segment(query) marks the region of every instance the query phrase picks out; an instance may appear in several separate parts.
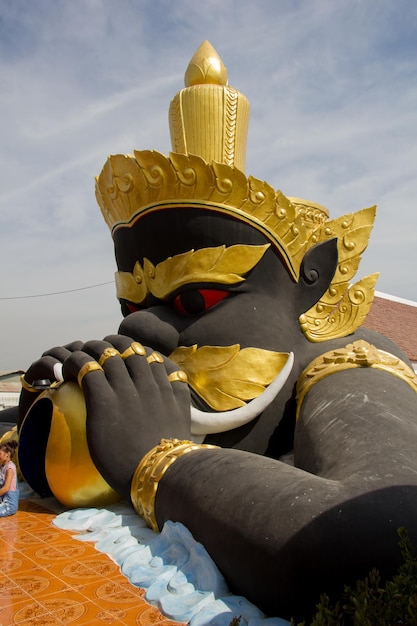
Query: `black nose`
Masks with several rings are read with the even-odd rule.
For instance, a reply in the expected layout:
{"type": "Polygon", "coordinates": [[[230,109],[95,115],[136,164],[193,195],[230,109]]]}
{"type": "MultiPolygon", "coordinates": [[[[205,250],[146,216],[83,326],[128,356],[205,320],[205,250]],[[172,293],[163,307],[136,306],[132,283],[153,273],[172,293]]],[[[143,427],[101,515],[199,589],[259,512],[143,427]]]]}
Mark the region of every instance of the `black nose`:
{"type": "Polygon", "coordinates": [[[163,320],[153,312],[144,310],[136,312],[129,315],[124,319],[119,328],[119,334],[128,336],[146,346],[158,351],[167,356],[173,352],[178,347],[179,341],[179,333],[175,327],[168,321],[163,320]]]}

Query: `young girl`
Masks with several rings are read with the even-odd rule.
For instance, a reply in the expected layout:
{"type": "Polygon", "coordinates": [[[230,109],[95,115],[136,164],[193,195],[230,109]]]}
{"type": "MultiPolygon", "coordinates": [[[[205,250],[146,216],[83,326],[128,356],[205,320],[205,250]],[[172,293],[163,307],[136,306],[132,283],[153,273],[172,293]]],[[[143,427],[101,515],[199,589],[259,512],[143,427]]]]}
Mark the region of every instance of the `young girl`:
{"type": "Polygon", "coordinates": [[[15,514],[18,508],[19,496],[16,467],[11,458],[18,445],[16,441],[11,440],[4,443],[0,444],[0,517],[9,516],[15,514]]]}

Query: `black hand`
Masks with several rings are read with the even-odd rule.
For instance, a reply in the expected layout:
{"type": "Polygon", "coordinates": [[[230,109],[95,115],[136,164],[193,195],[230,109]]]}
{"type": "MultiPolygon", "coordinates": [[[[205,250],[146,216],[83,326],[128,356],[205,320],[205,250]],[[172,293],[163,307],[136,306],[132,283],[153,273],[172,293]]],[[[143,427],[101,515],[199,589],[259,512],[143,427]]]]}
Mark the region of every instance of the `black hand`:
{"type": "Polygon", "coordinates": [[[82,350],[74,352],[65,359],[63,372],[65,380],[77,380],[81,369],[88,362],[98,363],[101,357],[102,370],[89,371],[82,379],[81,384],[85,396],[87,411],[87,437],[92,458],[100,472],[110,485],[124,497],[129,500],[131,479],[140,459],[163,438],[175,437],[181,439],[190,439],[190,395],[188,385],[178,381],[170,382],[168,376],[179,368],[166,357],[153,360],[151,348],[145,348],[142,354],[135,353],[130,346],[141,346],[128,337],[113,334],[102,341],[91,341],[83,345],[82,350]],[[103,360],[102,354],[109,349],[115,349],[120,353],[103,360]]]}

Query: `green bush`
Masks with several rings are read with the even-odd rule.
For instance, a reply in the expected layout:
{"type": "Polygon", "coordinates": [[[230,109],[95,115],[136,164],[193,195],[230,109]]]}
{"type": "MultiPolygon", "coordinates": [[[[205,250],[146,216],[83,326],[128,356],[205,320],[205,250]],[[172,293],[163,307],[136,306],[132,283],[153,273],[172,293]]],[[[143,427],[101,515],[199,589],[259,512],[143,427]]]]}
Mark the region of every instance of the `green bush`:
{"type": "MultiPolygon", "coordinates": [[[[328,595],[321,595],[316,614],[309,626],[417,626],[417,552],[410,540],[406,529],[400,527],[398,531],[400,548],[402,556],[402,563],[393,578],[382,583],[379,570],[373,569],[364,580],[358,580],[355,587],[346,586],[341,599],[331,606],[328,595]]],[[[296,626],[306,626],[304,621],[296,626]]]]}

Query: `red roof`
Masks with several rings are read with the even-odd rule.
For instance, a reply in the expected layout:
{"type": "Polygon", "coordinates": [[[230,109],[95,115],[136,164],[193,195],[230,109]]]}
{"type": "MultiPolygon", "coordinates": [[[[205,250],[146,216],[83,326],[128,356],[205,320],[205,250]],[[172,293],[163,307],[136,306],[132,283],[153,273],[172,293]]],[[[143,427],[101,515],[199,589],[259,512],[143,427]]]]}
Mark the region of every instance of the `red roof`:
{"type": "Polygon", "coordinates": [[[381,333],[388,337],[398,345],[408,357],[412,361],[417,361],[417,303],[396,299],[379,293],[375,297],[368,315],[363,324],[363,326],[381,333]]]}

